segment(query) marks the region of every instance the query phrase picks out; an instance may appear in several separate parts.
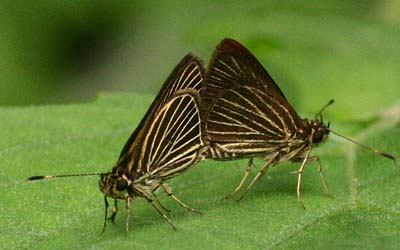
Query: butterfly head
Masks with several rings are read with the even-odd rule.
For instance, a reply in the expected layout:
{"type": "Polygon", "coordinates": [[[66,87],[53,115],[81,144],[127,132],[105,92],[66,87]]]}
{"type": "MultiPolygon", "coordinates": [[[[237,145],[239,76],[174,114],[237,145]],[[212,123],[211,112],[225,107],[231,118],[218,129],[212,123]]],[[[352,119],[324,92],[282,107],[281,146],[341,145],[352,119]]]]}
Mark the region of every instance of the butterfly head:
{"type": "Polygon", "coordinates": [[[120,199],[124,199],[126,196],[127,191],[130,184],[130,182],[128,178],[123,174],[119,174],[117,171],[116,174],[113,170],[113,172],[104,174],[101,175],[101,180],[100,178],[99,185],[100,191],[102,191],[103,192],[105,196],[114,197],[120,199]]]}
{"type": "Polygon", "coordinates": [[[326,140],[328,136],[330,131],[329,128],[329,122],[328,125],[326,125],[321,121],[317,119],[313,120],[312,119],[309,123],[310,129],[311,127],[311,132],[310,141],[311,145],[317,145],[322,142],[326,140]]]}

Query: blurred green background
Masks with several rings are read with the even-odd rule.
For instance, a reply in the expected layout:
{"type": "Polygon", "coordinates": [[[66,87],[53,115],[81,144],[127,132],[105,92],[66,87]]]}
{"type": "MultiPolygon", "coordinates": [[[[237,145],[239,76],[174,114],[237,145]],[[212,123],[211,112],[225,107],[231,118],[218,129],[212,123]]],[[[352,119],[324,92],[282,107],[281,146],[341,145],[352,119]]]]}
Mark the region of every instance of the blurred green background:
{"type": "Polygon", "coordinates": [[[400,1],[193,1],[41,1],[0,1],[0,105],[30,105],[56,103],[86,102],[94,99],[99,92],[134,92],[155,94],[172,69],[187,52],[193,52],[208,62],[214,48],[223,37],[230,37],[237,39],[250,49],[267,68],[286,94],[289,100],[298,108],[312,112],[316,110],[331,98],[336,98],[340,113],[336,117],[368,116],[396,103],[400,92],[400,1]],[[353,106],[362,106],[363,113],[359,114],[359,108],[354,111],[353,106]],[[367,98],[363,97],[364,90],[370,92],[367,98]],[[315,99],[311,102],[303,102],[304,99],[315,99]]]}

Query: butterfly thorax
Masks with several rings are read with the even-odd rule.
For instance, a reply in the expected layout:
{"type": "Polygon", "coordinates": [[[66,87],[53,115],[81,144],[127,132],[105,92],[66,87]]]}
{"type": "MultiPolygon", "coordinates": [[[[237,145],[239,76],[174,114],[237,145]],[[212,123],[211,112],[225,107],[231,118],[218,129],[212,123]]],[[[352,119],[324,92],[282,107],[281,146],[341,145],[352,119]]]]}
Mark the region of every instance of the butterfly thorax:
{"type": "Polygon", "coordinates": [[[274,163],[290,161],[293,161],[303,157],[304,153],[319,145],[319,144],[327,139],[329,132],[329,128],[325,124],[318,120],[314,120],[302,119],[302,127],[291,136],[288,138],[287,143],[282,144],[275,152],[270,152],[263,157],[268,159],[274,156],[275,158],[274,163]]]}

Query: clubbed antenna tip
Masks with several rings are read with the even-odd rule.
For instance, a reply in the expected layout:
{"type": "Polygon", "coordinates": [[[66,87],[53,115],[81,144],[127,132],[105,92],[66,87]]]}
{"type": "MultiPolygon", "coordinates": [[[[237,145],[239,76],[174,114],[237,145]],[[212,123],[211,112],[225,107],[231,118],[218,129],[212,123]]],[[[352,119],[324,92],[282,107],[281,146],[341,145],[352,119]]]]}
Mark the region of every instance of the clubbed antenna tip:
{"type": "Polygon", "coordinates": [[[31,181],[36,180],[45,179],[48,177],[46,176],[32,176],[28,178],[27,181],[31,181]]]}
{"type": "Polygon", "coordinates": [[[334,131],[330,129],[329,130],[329,131],[336,135],[345,139],[351,142],[368,150],[374,153],[384,157],[392,160],[393,161],[395,166],[397,166],[396,158],[392,155],[388,153],[371,148],[356,141],[350,138],[337,133],[334,131]]]}
{"type": "MultiPolygon", "coordinates": [[[[315,116],[314,119],[315,119],[319,116],[321,116],[323,111],[328,107],[334,103],[334,99],[332,99],[327,103],[325,104],[315,116]]],[[[322,117],[321,118],[322,120],[322,117]]]]}
{"type": "Polygon", "coordinates": [[[383,156],[392,160],[393,160],[395,166],[397,167],[397,162],[395,157],[387,153],[383,152],[379,152],[379,154],[383,156]]]}

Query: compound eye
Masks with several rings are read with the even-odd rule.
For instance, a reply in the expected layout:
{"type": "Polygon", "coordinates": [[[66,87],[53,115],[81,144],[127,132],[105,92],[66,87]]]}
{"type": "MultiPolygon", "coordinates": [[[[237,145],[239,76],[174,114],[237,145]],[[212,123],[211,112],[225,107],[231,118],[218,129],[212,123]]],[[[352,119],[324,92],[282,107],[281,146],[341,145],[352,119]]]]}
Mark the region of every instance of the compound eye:
{"type": "Polygon", "coordinates": [[[128,185],[128,183],[125,179],[121,179],[117,181],[116,188],[119,191],[121,191],[126,189],[128,185]]]}
{"type": "Polygon", "coordinates": [[[314,143],[318,143],[322,141],[324,137],[324,133],[322,131],[318,130],[313,134],[312,142],[314,143]]]}

